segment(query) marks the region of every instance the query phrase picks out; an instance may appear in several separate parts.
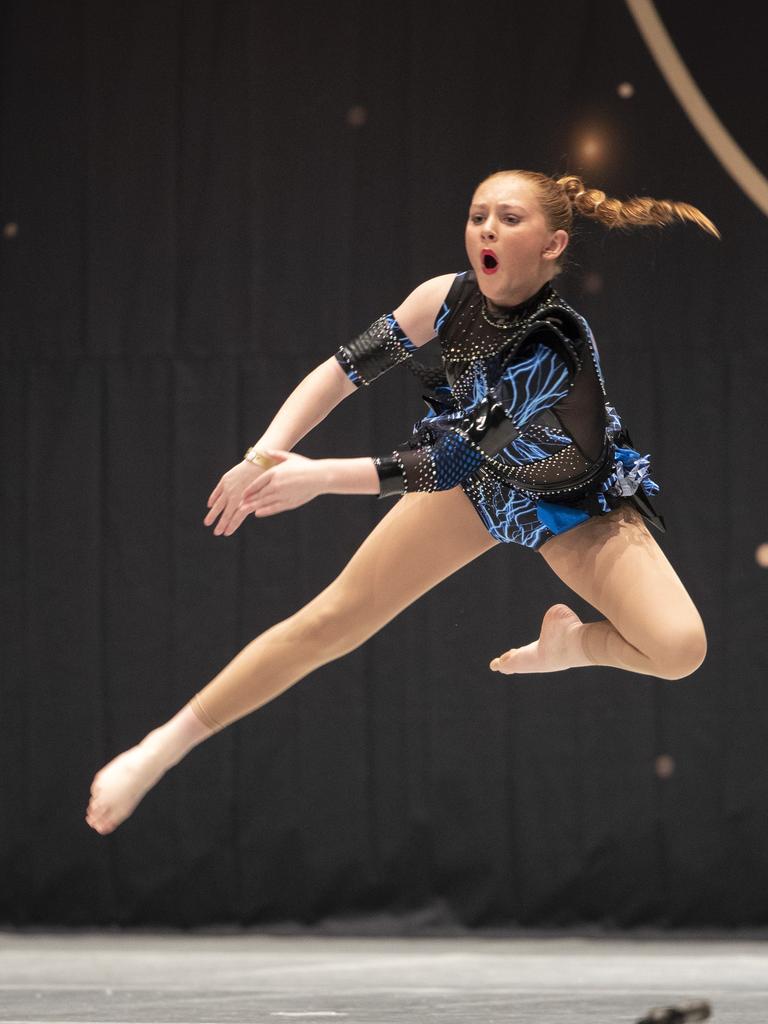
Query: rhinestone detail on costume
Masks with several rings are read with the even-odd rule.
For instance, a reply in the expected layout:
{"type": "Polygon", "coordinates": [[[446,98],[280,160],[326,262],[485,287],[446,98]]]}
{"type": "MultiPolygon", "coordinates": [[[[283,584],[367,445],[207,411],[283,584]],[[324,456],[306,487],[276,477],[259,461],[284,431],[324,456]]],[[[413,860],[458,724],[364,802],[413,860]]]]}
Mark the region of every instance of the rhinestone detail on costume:
{"type": "MultiPolygon", "coordinates": [[[[478,288],[454,313],[445,304],[437,321],[446,380],[444,389],[432,388],[431,399],[441,391],[442,403],[430,402],[431,412],[416,424],[407,448],[398,450],[404,465],[404,486],[415,489],[438,487],[436,475],[425,470],[412,474],[408,485],[408,467],[435,460],[436,450],[447,451],[446,438],[461,435],[445,434],[436,441],[429,423],[442,412],[444,420],[450,420],[453,410],[460,421],[463,411],[477,404],[499,381],[501,365],[500,354],[514,346],[516,340],[538,320],[570,314],[580,330],[583,358],[588,358],[594,371],[596,394],[602,396],[607,440],[621,431],[621,420],[607,401],[604,379],[594,339],[587,321],[550,288],[544,290],[533,307],[512,323],[494,324],[486,314],[478,288]]],[[[488,458],[469,438],[464,438],[469,448],[474,448],[480,464],[459,482],[491,534],[498,540],[536,548],[553,534],[537,514],[539,503],[568,502],[570,494],[584,489],[569,482],[588,474],[592,464],[555,418],[550,423],[527,422],[517,438],[493,458],[488,458]],[[504,476],[500,479],[493,466],[501,458],[504,462],[504,476]],[[548,481],[546,499],[535,487],[540,480],[548,481]]],[[[604,483],[595,485],[599,498],[622,485],[614,472],[604,483]]],[[[658,488],[649,478],[642,483],[647,494],[658,488]]],[[[603,499],[599,503],[607,512],[611,506],[603,499]]]]}

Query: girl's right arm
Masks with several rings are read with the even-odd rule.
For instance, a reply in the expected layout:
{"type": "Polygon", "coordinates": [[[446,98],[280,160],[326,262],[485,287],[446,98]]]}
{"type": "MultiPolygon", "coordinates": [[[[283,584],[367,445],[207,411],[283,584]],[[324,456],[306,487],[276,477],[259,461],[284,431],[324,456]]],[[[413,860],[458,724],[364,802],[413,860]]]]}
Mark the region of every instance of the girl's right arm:
{"type": "Polygon", "coordinates": [[[373,383],[380,375],[411,356],[418,348],[436,336],[435,322],[456,274],[447,274],[428,280],[417,287],[394,312],[379,317],[362,334],[337,350],[335,357],[341,369],[353,386],[351,390],[373,383]]]}
{"type": "MultiPolygon", "coordinates": [[[[311,371],[291,393],[275,415],[266,431],[256,443],[257,448],[290,450],[343,399],[410,355],[416,349],[435,336],[434,324],[455,275],[447,274],[428,280],[417,287],[392,313],[380,318],[366,331],[311,371]]],[[[244,459],[223,475],[207,500],[209,511],[203,521],[209,527],[219,518],[214,533],[225,533],[233,519],[246,487],[266,470],[244,459]]]]}
{"type": "MultiPolygon", "coordinates": [[[[335,406],[355,388],[341,370],[336,358],[332,356],[312,370],[293,390],[275,415],[266,431],[256,443],[258,449],[276,449],[291,450],[309,431],[326,417],[335,406]]],[[[205,526],[211,526],[218,520],[214,530],[216,536],[225,533],[235,517],[246,487],[266,470],[251,461],[244,459],[223,475],[209,497],[207,502],[209,510],[204,520],[205,526]]]]}

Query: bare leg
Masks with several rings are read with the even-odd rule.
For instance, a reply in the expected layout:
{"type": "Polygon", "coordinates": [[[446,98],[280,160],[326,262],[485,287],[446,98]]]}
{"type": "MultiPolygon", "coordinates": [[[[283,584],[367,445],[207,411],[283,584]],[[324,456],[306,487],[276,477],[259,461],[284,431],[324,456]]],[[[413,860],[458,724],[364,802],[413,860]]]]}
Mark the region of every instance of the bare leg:
{"type": "Polygon", "coordinates": [[[171,720],[150,733],[140,744],[120,755],[95,776],[86,821],[102,835],[114,830],[165,772],[199,742],[269,701],[317,668],[357,648],[429,589],[498,543],[489,535],[460,486],[447,491],[419,492],[402,496],[372,531],[337,578],[297,613],[271,627],[250,643],[171,720]]]}
{"type": "Polygon", "coordinates": [[[583,623],[566,605],[555,605],[545,614],[539,639],[523,648],[513,649],[490,665],[505,674],[550,671],[589,665],[603,665],[674,680],[690,674],[702,663],[706,650],[706,639],[700,616],[676,573],[650,534],[639,514],[627,506],[606,516],[597,517],[545,543],[540,550],[547,563],[567,585],[606,617],[602,621],[583,623]]]}

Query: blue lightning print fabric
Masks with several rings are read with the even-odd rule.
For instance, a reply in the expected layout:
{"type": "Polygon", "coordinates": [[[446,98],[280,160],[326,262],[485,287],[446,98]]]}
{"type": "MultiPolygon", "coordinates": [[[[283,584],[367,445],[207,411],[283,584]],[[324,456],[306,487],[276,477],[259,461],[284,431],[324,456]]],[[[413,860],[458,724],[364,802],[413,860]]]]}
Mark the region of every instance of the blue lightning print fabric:
{"type": "MultiPolygon", "coordinates": [[[[450,489],[470,477],[486,460],[482,452],[459,432],[459,424],[468,417],[472,417],[488,396],[503,404],[505,414],[519,431],[523,431],[527,423],[565,397],[569,389],[569,372],[564,360],[545,345],[539,345],[530,355],[506,369],[495,384],[490,382],[487,366],[478,363],[472,386],[472,399],[464,406],[441,413],[432,412],[415,426],[415,440],[427,442],[418,445],[421,460],[432,464],[412,469],[410,476],[433,481],[434,487],[417,487],[413,489],[450,489]]],[[[564,437],[554,434],[550,438],[543,438],[537,443],[520,436],[503,450],[507,457],[518,464],[547,456],[567,442],[564,437]]]]}
{"type": "Polygon", "coordinates": [[[498,317],[492,315],[471,270],[457,275],[434,324],[440,347],[442,372],[418,366],[411,346],[403,346],[401,358],[425,383],[426,414],[414,424],[411,439],[391,453],[402,469],[404,492],[441,490],[461,486],[489,533],[498,541],[538,549],[547,540],[627,502],[662,531],[665,525],[648,500],[660,490],[650,475],[650,456],[635,449],[618,413],[608,401],[597,347],[588,323],[547,284],[528,301],[498,317]]]}

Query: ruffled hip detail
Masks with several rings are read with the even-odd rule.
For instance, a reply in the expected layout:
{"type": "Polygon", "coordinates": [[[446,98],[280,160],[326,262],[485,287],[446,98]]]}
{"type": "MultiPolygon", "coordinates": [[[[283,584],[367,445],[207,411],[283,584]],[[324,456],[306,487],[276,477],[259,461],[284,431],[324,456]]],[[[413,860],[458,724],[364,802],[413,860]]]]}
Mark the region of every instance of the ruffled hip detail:
{"type": "Polygon", "coordinates": [[[603,492],[623,497],[633,496],[641,487],[645,495],[649,497],[659,492],[660,486],[650,477],[650,454],[642,455],[632,447],[616,445],[614,449],[614,461],[612,470],[602,487],[603,492]]]}

